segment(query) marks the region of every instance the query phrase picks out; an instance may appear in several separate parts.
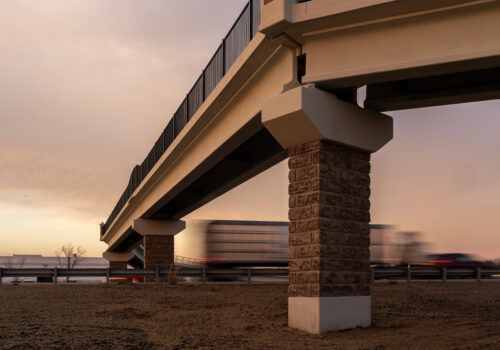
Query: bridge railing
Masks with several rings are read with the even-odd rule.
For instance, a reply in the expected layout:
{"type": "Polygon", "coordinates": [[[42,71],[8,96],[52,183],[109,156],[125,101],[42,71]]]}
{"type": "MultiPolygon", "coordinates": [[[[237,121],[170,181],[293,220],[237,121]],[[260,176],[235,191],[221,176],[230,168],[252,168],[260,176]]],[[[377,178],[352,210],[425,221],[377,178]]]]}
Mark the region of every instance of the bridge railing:
{"type": "Polygon", "coordinates": [[[245,7],[213,56],[179,107],[142,163],[134,167],[127,186],[101,230],[101,236],[105,233],[138,187],[164,153],[217,85],[257,32],[260,21],[260,0],[250,0],[245,7]]]}

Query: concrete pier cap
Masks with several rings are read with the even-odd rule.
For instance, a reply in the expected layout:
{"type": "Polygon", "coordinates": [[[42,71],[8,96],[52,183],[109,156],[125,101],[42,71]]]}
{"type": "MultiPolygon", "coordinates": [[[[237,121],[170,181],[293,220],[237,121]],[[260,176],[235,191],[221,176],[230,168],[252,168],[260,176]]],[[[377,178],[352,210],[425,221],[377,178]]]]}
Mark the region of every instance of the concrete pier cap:
{"type": "Polygon", "coordinates": [[[329,331],[371,326],[370,270],[369,265],[370,154],[383,146],[393,138],[393,122],[390,116],[364,109],[356,105],[340,100],[334,95],[312,86],[299,86],[262,103],[262,123],[281,145],[289,151],[289,199],[290,241],[288,322],[290,327],[317,334],[329,331]]]}
{"type": "Polygon", "coordinates": [[[285,149],[311,141],[325,139],[372,153],[378,150],[393,138],[393,121],[391,117],[384,114],[364,109],[356,105],[340,100],[334,95],[311,86],[301,86],[285,92],[263,103],[262,108],[262,122],[267,129],[285,149]]]}
{"type": "Polygon", "coordinates": [[[134,257],[133,253],[129,252],[111,252],[107,251],[102,253],[103,258],[109,261],[110,262],[127,262],[133,258],[134,257]]]}
{"type": "Polygon", "coordinates": [[[132,229],[143,236],[173,236],[177,234],[185,229],[186,225],[185,221],[179,220],[162,220],[140,219],[135,219],[132,226],[132,229]]]}
{"type": "Polygon", "coordinates": [[[107,251],[102,253],[102,255],[104,259],[108,260],[110,269],[127,269],[128,261],[130,261],[134,257],[133,253],[129,252],[113,252],[107,251]]]}

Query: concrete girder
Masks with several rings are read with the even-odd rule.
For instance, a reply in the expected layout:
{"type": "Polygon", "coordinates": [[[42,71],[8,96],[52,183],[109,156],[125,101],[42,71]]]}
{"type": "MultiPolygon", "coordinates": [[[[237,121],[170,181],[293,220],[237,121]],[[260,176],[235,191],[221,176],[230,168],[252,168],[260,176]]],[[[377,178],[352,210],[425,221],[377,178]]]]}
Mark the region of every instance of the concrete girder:
{"type": "Polygon", "coordinates": [[[306,73],[302,78],[302,83],[314,83],[324,89],[332,91],[348,87],[357,87],[368,84],[500,67],[500,25],[500,2],[492,0],[423,0],[419,1],[405,0],[317,0],[298,4],[293,0],[274,0],[262,8],[261,31],[271,38],[285,34],[302,45],[302,53],[306,55],[306,73]]]}
{"type": "Polygon", "coordinates": [[[412,79],[408,79],[376,84],[367,85],[366,99],[364,104],[365,108],[378,111],[392,111],[396,110],[414,108],[488,100],[500,98],[500,67],[487,69],[412,79]]]}
{"type": "MultiPolygon", "coordinates": [[[[155,215],[150,209],[163,207],[157,204],[168,205],[162,199],[174,198],[232,152],[262,130],[259,115],[261,102],[268,97],[281,93],[283,86],[293,80],[295,56],[286,48],[275,42],[268,42],[262,34],[257,34],[181,132],[140,185],[101,239],[110,246],[115,246],[137,218],[149,218],[155,215]],[[232,137],[242,130],[238,138],[232,137]],[[259,123],[251,123],[255,119],[259,123]],[[250,128],[245,127],[252,124],[250,128]]],[[[233,187],[249,178],[245,176],[234,179],[231,183],[233,187]]],[[[273,164],[275,160],[264,162],[262,170],[273,164]]],[[[272,158],[278,160],[284,159],[282,155],[272,158]]],[[[218,190],[215,195],[224,193],[218,190]]]]}

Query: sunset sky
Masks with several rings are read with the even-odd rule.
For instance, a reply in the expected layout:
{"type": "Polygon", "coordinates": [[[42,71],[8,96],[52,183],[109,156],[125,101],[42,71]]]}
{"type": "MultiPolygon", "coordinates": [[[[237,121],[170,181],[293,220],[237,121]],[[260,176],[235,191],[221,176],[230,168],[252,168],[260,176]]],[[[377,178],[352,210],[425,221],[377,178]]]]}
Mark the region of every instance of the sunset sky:
{"type": "MultiPolygon", "coordinates": [[[[105,221],[126,185],[132,168],[141,162],[207,63],[243,7],[246,0],[30,0],[0,0],[0,254],[51,254],[67,241],[86,248],[88,256],[98,256],[107,246],[99,240],[99,222],[105,221]]],[[[372,223],[397,225],[400,231],[421,231],[423,240],[433,243],[431,250],[445,252],[471,252],[486,258],[500,257],[500,101],[483,102],[389,113],[395,121],[394,140],[372,157],[372,223]]],[[[189,215],[188,219],[240,219],[287,220],[287,163],[283,162],[189,215]]]]}

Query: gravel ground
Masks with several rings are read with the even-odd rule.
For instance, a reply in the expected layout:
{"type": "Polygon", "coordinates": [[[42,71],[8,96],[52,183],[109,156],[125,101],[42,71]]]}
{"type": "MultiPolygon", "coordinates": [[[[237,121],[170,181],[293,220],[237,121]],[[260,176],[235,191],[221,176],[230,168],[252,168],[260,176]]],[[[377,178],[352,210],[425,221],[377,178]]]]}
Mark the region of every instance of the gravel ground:
{"type": "Polygon", "coordinates": [[[62,285],[0,286],[0,349],[420,349],[500,349],[500,283],[412,283],[392,285],[375,284],[372,288],[372,310],[373,324],[371,328],[332,332],[319,336],[307,334],[287,328],[287,285],[157,285],[153,284],[131,285],[62,285]]]}

